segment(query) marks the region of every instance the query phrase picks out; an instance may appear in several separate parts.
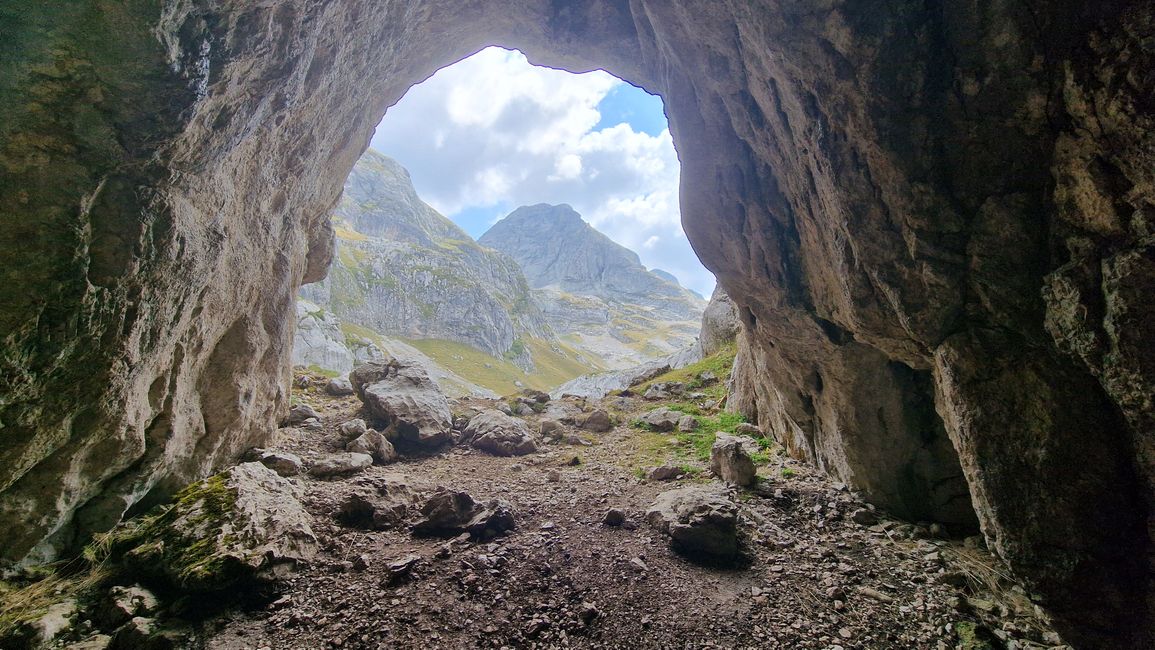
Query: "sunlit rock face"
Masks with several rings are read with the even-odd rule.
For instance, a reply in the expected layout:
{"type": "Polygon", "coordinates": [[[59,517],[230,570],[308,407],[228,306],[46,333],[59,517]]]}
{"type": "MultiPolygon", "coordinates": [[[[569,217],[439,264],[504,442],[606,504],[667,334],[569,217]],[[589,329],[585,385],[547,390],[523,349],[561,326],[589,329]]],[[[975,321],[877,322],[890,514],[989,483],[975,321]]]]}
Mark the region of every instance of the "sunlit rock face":
{"type": "Polygon", "coordinates": [[[301,281],[321,278],[332,253],[326,215],[385,108],[434,70],[493,43],[522,48],[534,61],[578,71],[600,66],[663,96],[683,167],[682,206],[688,238],[739,308],[743,323],[736,402],[800,457],[805,457],[900,513],[967,525],[965,485],[986,538],[1058,617],[1073,642],[1090,647],[1150,646],[1150,481],[1155,473],[1155,302],[1155,123],[1155,18],[1147,2],[970,3],[657,0],[373,3],[360,0],[249,2],[28,3],[7,13],[5,55],[0,62],[0,251],[2,255],[0,517],[9,533],[0,553],[10,561],[51,556],[230,460],[267,436],[285,407],[294,294],[301,281]]]}

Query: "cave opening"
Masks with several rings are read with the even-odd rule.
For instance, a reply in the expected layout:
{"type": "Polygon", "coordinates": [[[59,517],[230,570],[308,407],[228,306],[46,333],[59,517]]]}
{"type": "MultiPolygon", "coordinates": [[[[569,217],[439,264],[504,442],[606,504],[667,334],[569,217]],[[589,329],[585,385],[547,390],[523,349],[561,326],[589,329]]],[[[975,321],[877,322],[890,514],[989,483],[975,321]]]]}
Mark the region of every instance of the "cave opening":
{"type": "MultiPolygon", "coordinates": [[[[332,253],[329,211],[379,117],[415,82],[490,43],[524,46],[531,58],[578,72],[601,64],[665,98],[683,162],[681,207],[690,241],[747,315],[735,395],[764,426],[827,469],[878,451],[867,426],[948,436],[987,541],[1077,647],[1151,647],[1150,555],[1150,363],[1150,164],[1151,8],[1144,2],[939,5],[851,3],[564,2],[393,3],[333,2],[164,3],[161,16],[150,3],[28,3],[5,10],[11,42],[0,79],[4,169],[0,195],[14,219],[1,240],[9,282],[2,283],[5,389],[0,514],[12,532],[0,553],[11,564],[49,560],[113,525],[145,495],[168,493],[233,464],[247,449],[275,441],[276,422],[289,410],[289,320],[300,284],[320,279],[332,253]],[[812,366],[822,390],[805,391],[812,366]],[[876,408],[880,383],[891,409],[876,408]]],[[[598,575],[681,571],[662,551],[607,564],[598,575]]],[[[766,638],[752,638],[750,625],[730,629],[741,643],[798,646],[801,640],[771,617],[766,638]]],[[[914,647],[926,640],[891,628],[849,644],[914,647]]],[[[716,606],[665,602],[652,597],[696,631],[716,622],[691,618],[716,606]]],[[[529,491],[569,487],[567,476],[592,464],[555,466],[529,491]]],[[[887,619],[861,601],[885,602],[855,588],[849,606],[861,622],[887,619]]],[[[655,638],[630,622],[601,630],[624,645],[655,638]]],[[[874,561],[845,576],[895,601],[865,581],[888,571],[874,561]]],[[[960,614],[952,609],[930,625],[949,645],[960,614]]],[[[838,547],[796,559],[824,572],[819,556],[854,561],[838,547]]],[[[783,512],[802,502],[797,490],[767,497],[783,512]]],[[[544,537],[575,522],[530,520],[544,537]]],[[[364,571],[368,564],[343,553],[331,567],[364,571]]],[[[823,519],[834,497],[814,500],[810,523],[823,519]]],[[[486,554],[477,581],[506,565],[486,554]]],[[[602,615],[572,593],[586,623],[602,615]]],[[[414,564],[398,557],[387,565],[404,577],[414,564]]],[[[551,633],[535,614],[525,634],[551,633]]],[[[441,503],[486,507],[451,494],[441,503]]],[[[848,639],[836,624],[818,633],[848,639]]],[[[501,641],[523,643],[520,630],[501,641]]]]}
{"type": "Polygon", "coordinates": [[[325,373],[346,373],[358,362],[383,353],[419,357],[439,384],[454,394],[511,394],[521,387],[549,391],[584,374],[627,368],[692,349],[715,278],[701,265],[682,228],[679,206],[679,162],[661,99],[600,69],[578,74],[531,64],[521,51],[489,47],[441,69],[413,87],[387,111],[345,183],[342,197],[331,214],[336,247],[327,277],[303,286],[297,311],[300,336],[294,342],[294,364],[325,373]]]}

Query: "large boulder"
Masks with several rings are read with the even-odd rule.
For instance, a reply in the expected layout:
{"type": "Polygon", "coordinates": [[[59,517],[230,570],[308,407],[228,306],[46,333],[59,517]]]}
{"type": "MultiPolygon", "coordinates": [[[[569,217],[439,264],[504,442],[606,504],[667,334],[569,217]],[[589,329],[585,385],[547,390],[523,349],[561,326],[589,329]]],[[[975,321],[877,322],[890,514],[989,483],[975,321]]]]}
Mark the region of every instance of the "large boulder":
{"type": "Polygon", "coordinates": [[[646,521],[657,530],[669,536],[675,549],[689,558],[714,562],[730,562],[736,558],[739,548],[737,530],[737,508],[725,491],[714,485],[685,487],[664,492],[660,494],[645,516],[646,521]]]}
{"type": "Polygon", "coordinates": [[[355,452],[346,452],[327,455],[318,459],[312,463],[309,472],[312,476],[319,478],[325,478],[356,473],[362,471],[373,464],[373,458],[371,454],[355,452]]]}
{"type": "Polygon", "coordinates": [[[756,482],[756,468],[750,454],[757,450],[757,444],[748,438],[730,435],[719,431],[712,446],[710,462],[711,471],[725,482],[747,488],[756,482]]]}
{"type": "Polygon", "coordinates": [[[452,423],[449,405],[444,394],[422,366],[408,365],[395,359],[364,363],[350,374],[350,380],[357,394],[373,417],[383,422],[390,438],[424,446],[435,446],[450,441],[452,423]]]}
{"type": "Polygon", "coordinates": [[[501,456],[525,455],[537,451],[537,444],[525,422],[493,409],[486,409],[470,419],[464,431],[464,437],[473,447],[501,456]]]}
{"type": "Polygon", "coordinates": [[[299,501],[303,489],[259,463],[251,462],[238,465],[225,472],[191,485],[178,494],[174,503],[116,528],[92,552],[100,556],[106,554],[115,570],[167,585],[186,593],[217,592],[254,585],[281,576],[285,568],[311,560],[318,550],[318,542],[310,526],[310,518],[299,501]]]}

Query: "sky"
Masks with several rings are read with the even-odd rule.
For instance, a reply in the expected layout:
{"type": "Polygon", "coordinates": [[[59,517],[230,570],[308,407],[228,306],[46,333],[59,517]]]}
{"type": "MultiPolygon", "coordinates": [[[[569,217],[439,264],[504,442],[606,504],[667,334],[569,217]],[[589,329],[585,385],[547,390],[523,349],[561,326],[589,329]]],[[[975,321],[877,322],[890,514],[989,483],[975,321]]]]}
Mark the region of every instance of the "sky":
{"type": "Polygon", "coordinates": [[[370,146],[397,160],[409,170],[420,197],[477,239],[494,223],[521,205],[569,203],[586,221],[618,243],[637,252],[644,265],[673,273],[682,284],[708,298],[716,280],[698,261],[681,228],[678,200],[679,165],[660,99],[601,71],[578,74],[530,65],[522,53],[492,47],[444,69],[408,91],[380,122],[370,146]]]}

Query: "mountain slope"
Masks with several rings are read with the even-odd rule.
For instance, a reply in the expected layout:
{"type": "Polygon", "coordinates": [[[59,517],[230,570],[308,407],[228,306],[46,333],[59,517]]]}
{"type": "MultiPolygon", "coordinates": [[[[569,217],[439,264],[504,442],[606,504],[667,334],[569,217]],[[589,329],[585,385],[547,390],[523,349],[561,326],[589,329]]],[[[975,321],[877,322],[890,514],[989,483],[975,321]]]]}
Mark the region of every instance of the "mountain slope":
{"type": "Polygon", "coordinates": [[[627,368],[686,349],[694,343],[706,302],[661,274],[647,271],[634,252],[614,242],[585,222],[570,206],[541,204],[518,208],[483,235],[478,243],[495,248],[515,259],[534,288],[533,299],[553,330],[566,342],[602,360],[611,369],[627,368]]]}
{"type": "Polygon", "coordinates": [[[344,194],[332,217],[338,240],[336,259],[325,282],[303,288],[302,295],[332,311],[339,319],[391,335],[417,339],[444,339],[467,344],[496,357],[510,356],[522,367],[532,367],[532,362],[517,344],[521,337],[551,338],[547,324],[530,296],[530,290],[516,263],[506,256],[478,245],[461,229],[419,199],[404,167],[371,149],[362,156],[346,183],[344,194]]]}

